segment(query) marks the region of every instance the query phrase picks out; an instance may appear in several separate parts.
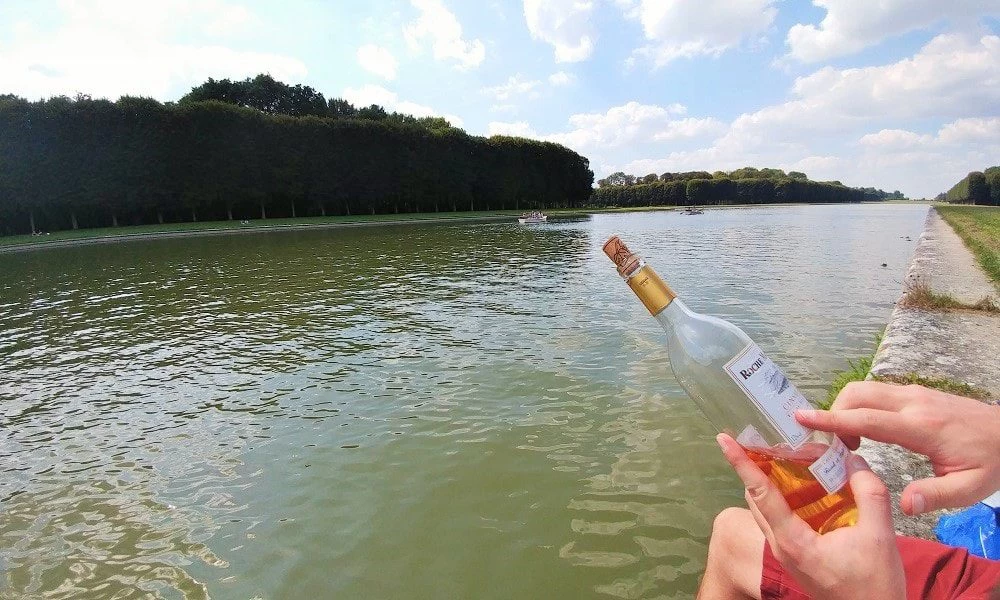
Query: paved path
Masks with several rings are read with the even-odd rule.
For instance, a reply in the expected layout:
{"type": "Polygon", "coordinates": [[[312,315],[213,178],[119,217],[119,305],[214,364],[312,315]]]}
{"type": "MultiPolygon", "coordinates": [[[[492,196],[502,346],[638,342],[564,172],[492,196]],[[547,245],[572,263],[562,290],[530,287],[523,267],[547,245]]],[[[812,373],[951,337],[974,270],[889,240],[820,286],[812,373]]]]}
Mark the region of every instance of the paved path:
{"type": "Polygon", "coordinates": [[[908,283],[926,282],[934,292],[949,294],[964,303],[973,304],[987,297],[1000,299],[997,289],[979,265],[973,254],[967,249],[963,242],[936,210],[930,209],[925,229],[915,250],[906,279],[908,283]]]}
{"type": "MultiPolygon", "coordinates": [[[[906,375],[912,373],[934,378],[946,378],[966,383],[990,394],[992,403],[1000,399],[1000,315],[968,311],[934,312],[896,306],[875,359],[871,372],[876,375],[906,375]]],[[[924,233],[916,249],[906,279],[908,284],[922,282],[938,293],[947,293],[965,303],[974,303],[987,296],[997,298],[997,290],[961,240],[935,210],[930,209],[924,233]]],[[[911,480],[933,476],[926,459],[897,447],[865,441],[860,451],[887,484],[894,497],[894,516],[897,529],[902,534],[934,539],[933,528],[941,513],[934,513],[915,518],[902,515],[898,509],[898,496],[911,480]]]]}

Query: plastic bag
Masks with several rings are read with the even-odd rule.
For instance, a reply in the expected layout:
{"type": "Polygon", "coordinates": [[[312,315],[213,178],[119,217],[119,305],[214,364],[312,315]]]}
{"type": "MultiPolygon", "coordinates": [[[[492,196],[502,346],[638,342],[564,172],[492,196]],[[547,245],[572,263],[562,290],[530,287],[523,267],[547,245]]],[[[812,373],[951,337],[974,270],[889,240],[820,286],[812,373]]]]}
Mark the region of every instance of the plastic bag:
{"type": "Polygon", "coordinates": [[[941,516],[935,529],[935,533],[939,541],[948,545],[967,548],[971,554],[994,560],[1000,560],[1000,508],[994,505],[1000,505],[1000,491],[984,501],[957,513],[941,516]]]}

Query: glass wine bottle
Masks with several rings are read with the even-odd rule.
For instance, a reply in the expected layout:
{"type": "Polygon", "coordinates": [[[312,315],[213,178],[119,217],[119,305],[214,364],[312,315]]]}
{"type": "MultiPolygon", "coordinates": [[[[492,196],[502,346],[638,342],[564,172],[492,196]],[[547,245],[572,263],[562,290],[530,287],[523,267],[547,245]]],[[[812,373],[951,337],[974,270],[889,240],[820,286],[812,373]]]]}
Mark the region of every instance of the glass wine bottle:
{"type": "Polygon", "coordinates": [[[602,248],[616,265],[619,273],[666,332],[670,366],[678,381],[717,429],[734,437],[781,491],[791,508],[816,531],[822,533],[857,522],[857,509],[849,486],[846,465],[849,451],[836,435],[807,429],[794,420],[794,410],[817,408],[800,393],[782,372],[740,328],[719,318],[699,314],[689,309],[649,266],[615,235],[602,248]]]}

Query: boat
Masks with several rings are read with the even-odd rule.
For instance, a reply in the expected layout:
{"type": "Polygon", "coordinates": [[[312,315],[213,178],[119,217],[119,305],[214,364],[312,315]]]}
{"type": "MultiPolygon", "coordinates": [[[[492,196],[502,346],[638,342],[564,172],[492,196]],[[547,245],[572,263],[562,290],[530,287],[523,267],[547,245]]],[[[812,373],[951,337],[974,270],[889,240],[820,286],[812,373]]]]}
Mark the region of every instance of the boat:
{"type": "Polygon", "coordinates": [[[537,211],[532,211],[521,215],[518,219],[519,224],[524,224],[547,223],[547,215],[537,211]]]}
{"type": "Polygon", "coordinates": [[[704,210],[703,210],[699,208],[689,208],[683,212],[683,214],[692,215],[699,215],[704,213],[704,210]]]}

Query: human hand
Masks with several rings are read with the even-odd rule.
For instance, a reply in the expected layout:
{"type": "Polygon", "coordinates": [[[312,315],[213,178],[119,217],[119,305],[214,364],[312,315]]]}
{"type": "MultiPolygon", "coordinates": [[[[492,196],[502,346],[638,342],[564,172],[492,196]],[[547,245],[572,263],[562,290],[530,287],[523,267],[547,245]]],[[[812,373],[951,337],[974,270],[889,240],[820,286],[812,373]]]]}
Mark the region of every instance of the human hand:
{"type": "Polygon", "coordinates": [[[900,502],[904,514],[914,515],[938,509],[969,506],[983,499],[1000,488],[1000,407],[988,405],[976,400],[914,385],[901,386],[875,382],[854,382],[842,389],[830,411],[797,411],[796,419],[810,429],[832,432],[840,436],[850,448],[857,449],[860,436],[878,441],[896,444],[929,457],[936,476],[911,482],[904,490],[900,502]]]}
{"type": "Polygon", "coordinates": [[[809,595],[818,600],[830,598],[881,599],[905,599],[906,585],[902,561],[895,540],[889,495],[885,486],[860,456],[852,455],[849,460],[850,483],[858,509],[857,525],[842,528],[820,535],[790,509],[781,493],[731,436],[720,434],[717,440],[725,456],[746,486],[745,498],[755,520],[769,543],[775,557],[809,595]]]}

